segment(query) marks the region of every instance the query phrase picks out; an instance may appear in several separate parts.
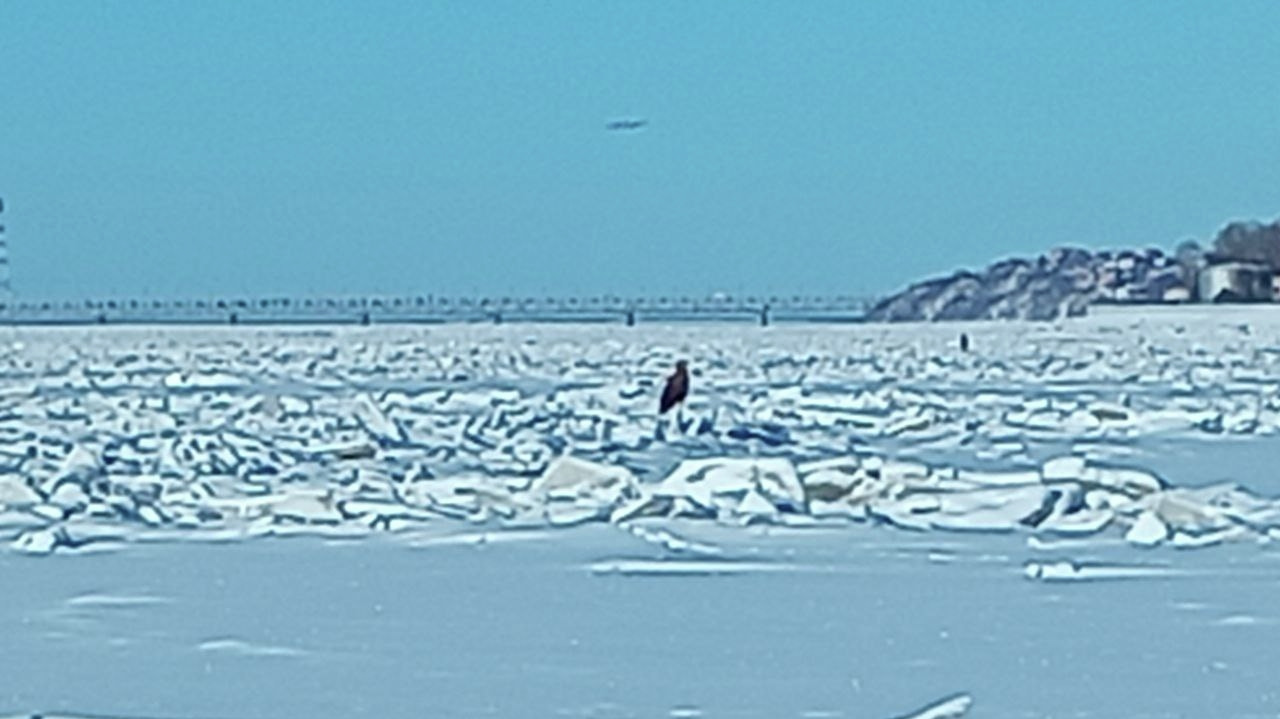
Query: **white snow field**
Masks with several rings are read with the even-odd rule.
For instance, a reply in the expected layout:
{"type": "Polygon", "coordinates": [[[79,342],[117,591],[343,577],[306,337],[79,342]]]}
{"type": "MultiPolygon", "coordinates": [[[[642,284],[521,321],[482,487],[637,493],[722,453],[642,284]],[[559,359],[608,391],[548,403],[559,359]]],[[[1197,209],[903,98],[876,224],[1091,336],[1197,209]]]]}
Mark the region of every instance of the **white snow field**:
{"type": "Polygon", "coordinates": [[[921,717],[1280,717],[1280,401],[1280,311],[1262,307],[1117,312],[1058,323],[787,326],[686,325],[596,326],[545,325],[306,328],[45,328],[0,330],[0,569],[6,601],[0,605],[0,713],[24,717],[921,717]],[[690,360],[693,392],[678,415],[655,417],[662,381],[678,357],[690,360]]]}

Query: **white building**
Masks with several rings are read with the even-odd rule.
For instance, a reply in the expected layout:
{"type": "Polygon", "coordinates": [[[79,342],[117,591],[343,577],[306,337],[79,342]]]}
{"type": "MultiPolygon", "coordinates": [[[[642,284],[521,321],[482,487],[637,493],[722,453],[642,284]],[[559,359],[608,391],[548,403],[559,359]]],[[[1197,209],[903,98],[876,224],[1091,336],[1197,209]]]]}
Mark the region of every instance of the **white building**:
{"type": "Polygon", "coordinates": [[[1199,272],[1197,279],[1199,297],[1202,302],[1248,302],[1271,301],[1274,296],[1272,271],[1265,264],[1232,261],[1208,265],[1199,272]]]}

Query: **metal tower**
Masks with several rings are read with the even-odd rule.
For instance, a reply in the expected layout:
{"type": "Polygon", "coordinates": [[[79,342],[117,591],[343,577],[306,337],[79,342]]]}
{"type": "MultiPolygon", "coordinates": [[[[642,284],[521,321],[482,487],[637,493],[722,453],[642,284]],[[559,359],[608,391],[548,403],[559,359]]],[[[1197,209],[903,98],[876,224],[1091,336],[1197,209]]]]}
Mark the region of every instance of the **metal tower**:
{"type": "Polygon", "coordinates": [[[12,299],[11,272],[7,239],[5,234],[4,217],[4,200],[0,197],[0,302],[6,310],[11,310],[12,299]]]}

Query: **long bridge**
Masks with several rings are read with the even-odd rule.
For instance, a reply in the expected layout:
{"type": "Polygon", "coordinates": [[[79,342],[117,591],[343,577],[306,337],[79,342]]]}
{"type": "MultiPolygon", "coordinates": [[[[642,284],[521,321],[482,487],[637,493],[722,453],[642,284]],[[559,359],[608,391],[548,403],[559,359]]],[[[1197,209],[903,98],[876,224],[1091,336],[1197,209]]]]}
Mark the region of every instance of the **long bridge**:
{"type": "Polygon", "coordinates": [[[435,295],[311,297],[229,297],[202,299],[11,300],[0,304],[0,322],[16,325],[136,324],[353,324],[554,322],[617,323],[700,321],[740,321],[766,325],[776,322],[861,322],[877,298],[864,296],[750,295],[737,296],[720,293],[706,297],[624,297],[611,295],[582,297],[451,297],[435,295]]]}

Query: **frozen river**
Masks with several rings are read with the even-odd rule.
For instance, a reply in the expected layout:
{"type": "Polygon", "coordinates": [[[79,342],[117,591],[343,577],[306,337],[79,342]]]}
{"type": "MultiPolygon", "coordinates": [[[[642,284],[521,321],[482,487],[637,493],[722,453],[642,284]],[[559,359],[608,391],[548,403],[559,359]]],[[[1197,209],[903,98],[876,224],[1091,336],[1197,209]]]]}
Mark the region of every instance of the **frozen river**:
{"type": "Polygon", "coordinates": [[[1052,324],[790,326],[469,326],[314,329],[74,328],[5,331],[0,358],[0,575],[5,578],[0,714],[144,717],[425,716],[737,717],[1276,717],[1279,713],[1280,481],[1273,469],[1280,423],[1280,318],[1260,308],[1233,314],[1200,310],[1095,317],[1052,324]],[[654,416],[662,379],[678,358],[689,359],[694,390],[678,417],[654,416]]]}
{"type": "Polygon", "coordinates": [[[1222,547],[1200,552],[1160,550],[1134,558],[1124,547],[1101,547],[1077,555],[1099,562],[1143,563],[1151,572],[1128,579],[1050,582],[1026,580],[1023,565],[1030,555],[1057,559],[1055,552],[1030,552],[1017,537],[984,535],[956,539],[895,536],[864,526],[840,531],[707,533],[727,550],[722,563],[664,566],[664,553],[602,525],[477,544],[471,542],[413,545],[377,540],[334,544],[312,539],[263,541],[236,545],[157,545],[89,557],[0,557],[8,592],[0,617],[6,660],[0,700],[11,708],[149,717],[896,717],[957,694],[971,696],[973,717],[1275,717],[1280,708],[1275,668],[1280,665],[1279,556],[1253,547],[1222,547]]]}

